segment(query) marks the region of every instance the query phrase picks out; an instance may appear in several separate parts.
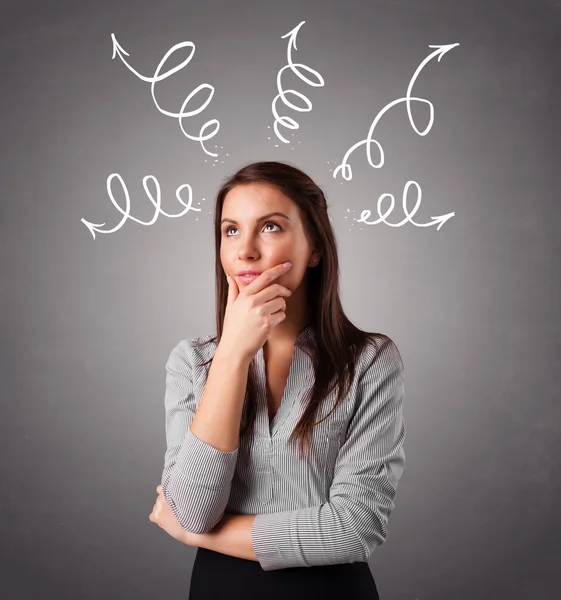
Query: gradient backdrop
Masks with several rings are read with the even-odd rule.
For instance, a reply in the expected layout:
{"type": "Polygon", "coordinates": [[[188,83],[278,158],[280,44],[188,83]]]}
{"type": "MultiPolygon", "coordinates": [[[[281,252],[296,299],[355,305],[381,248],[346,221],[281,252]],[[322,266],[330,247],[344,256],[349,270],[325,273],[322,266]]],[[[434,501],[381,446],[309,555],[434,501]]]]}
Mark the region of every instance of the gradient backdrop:
{"type": "MultiPolygon", "coordinates": [[[[358,326],[390,335],[401,350],[406,370],[407,462],[385,544],[374,551],[369,562],[383,600],[547,600],[560,597],[561,365],[561,216],[559,192],[560,4],[552,0],[451,2],[445,0],[228,2],[224,1],[2,1],[0,12],[1,109],[2,387],[0,430],[0,586],[5,599],[186,598],[195,549],[179,544],[149,520],[164,463],[164,361],[180,339],[214,332],[214,258],[212,224],[215,194],[222,180],[246,163],[261,160],[287,160],[309,173],[325,192],[340,251],[342,296],[347,313],[358,326]],[[174,45],[189,40],[197,46],[190,63],[153,87],[161,109],[178,113],[187,95],[204,82],[214,86],[214,95],[205,110],[181,121],[186,133],[197,137],[203,124],[217,118],[221,129],[204,143],[214,158],[182,133],[179,121],[157,110],[149,83],[133,73],[113,51],[112,34],[128,55],[121,56],[143,77],[152,77],[160,60],[174,45]],[[351,154],[352,180],[332,176],[350,146],[365,139],[376,115],[390,102],[404,96],[415,70],[437,45],[459,43],[439,60],[433,58],[420,72],[412,93],[434,105],[434,123],[424,137],[414,132],[404,102],[385,113],[375,130],[386,159],[381,169],[369,166],[364,145],[351,154]],[[278,112],[299,122],[299,129],[279,128],[288,145],[274,136],[272,107],[279,70],[287,64],[288,33],[302,22],[292,59],[321,74],[325,86],[310,85],[288,70],[282,74],[283,87],[304,94],[313,107],[303,113],[277,102],[278,112]],[[175,219],[161,215],[148,227],[155,210],[141,183],[148,174],[160,182],[162,210],[172,215],[184,210],[175,197],[177,187],[191,185],[195,210],[175,219]],[[403,224],[402,194],[407,181],[416,181],[423,193],[413,221],[425,225],[440,215],[456,213],[440,227],[403,224]],[[105,184],[117,172],[128,189],[131,218],[125,219],[111,202],[105,184]],[[375,220],[378,197],[393,193],[397,206],[378,226],[355,222],[366,208],[375,220]],[[90,232],[83,219],[113,233],[90,232]]],[[[429,103],[415,102],[411,109],[419,131],[429,124],[429,103]]],[[[186,47],[171,56],[163,71],[181,63],[190,53],[186,47]]],[[[124,192],[116,177],[112,187],[116,203],[126,212],[124,192]]],[[[209,97],[207,87],[184,110],[195,110],[209,97]]],[[[413,212],[417,197],[411,192],[407,207],[413,212]]],[[[305,106],[294,93],[287,100],[305,106]]]]}

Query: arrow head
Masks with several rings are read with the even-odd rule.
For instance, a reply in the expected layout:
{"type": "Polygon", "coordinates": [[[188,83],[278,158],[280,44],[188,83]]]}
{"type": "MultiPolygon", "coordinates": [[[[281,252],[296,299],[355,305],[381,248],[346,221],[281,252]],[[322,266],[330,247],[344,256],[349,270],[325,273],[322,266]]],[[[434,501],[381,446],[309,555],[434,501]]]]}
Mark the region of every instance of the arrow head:
{"type": "Polygon", "coordinates": [[[458,44],[460,43],[453,43],[455,44],[443,45],[429,45],[430,48],[435,48],[439,50],[434,54],[438,56],[438,60],[440,63],[441,58],[449,51],[455,47],[460,45],[458,44]]]}
{"type": "Polygon", "coordinates": [[[111,33],[111,37],[113,45],[113,50],[112,59],[114,59],[117,53],[121,59],[122,61],[123,59],[123,55],[129,56],[129,53],[125,51],[122,47],[117,41],[115,37],[114,33],[111,33]]]}
{"type": "Polygon", "coordinates": [[[438,227],[437,225],[437,231],[441,228],[444,223],[454,216],[455,216],[455,212],[451,212],[451,213],[446,214],[435,217],[431,217],[433,220],[433,224],[435,223],[439,223],[438,227]]]}
{"type": "Polygon", "coordinates": [[[81,219],[81,223],[82,221],[90,231],[94,240],[96,239],[95,231],[102,231],[98,229],[95,229],[105,225],[105,223],[100,224],[96,224],[88,221],[85,219],[81,219]]]}
{"type": "Polygon", "coordinates": [[[286,35],[281,36],[281,40],[287,37],[290,37],[289,42],[289,46],[291,45],[297,50],[296,42],[296,38],[299,30],[301,26],[306,22],[302,21],[292,30],[285,34],[286,35]]]}

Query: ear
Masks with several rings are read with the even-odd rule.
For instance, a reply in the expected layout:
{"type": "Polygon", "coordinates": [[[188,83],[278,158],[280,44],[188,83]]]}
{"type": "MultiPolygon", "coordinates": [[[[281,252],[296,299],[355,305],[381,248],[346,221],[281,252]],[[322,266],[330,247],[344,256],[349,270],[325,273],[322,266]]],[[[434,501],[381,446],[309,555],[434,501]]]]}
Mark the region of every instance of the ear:
{"type": "Polygon", "coordinates": [[[317,248],[312,254],[309,261],[308,266],[313,267],[315,267],[319,262],[321,258],[321,253],[317,248]]]}

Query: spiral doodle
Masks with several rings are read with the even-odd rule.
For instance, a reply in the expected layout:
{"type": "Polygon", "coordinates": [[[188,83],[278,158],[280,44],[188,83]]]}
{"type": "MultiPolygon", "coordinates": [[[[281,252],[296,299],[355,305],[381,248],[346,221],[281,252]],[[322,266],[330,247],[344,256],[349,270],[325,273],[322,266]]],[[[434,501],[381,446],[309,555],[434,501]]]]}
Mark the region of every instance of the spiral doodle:
{"type": "Polygon", "coordinates": [[[436,50],[427,56],[417,68],[410,81],[407,89],[406,96],[395,100],[389,103],[381,109],[374,119],[372,123],[366,138],[349,148],[345,154],[342,162],[333,172],[334,179],[342,171],[343,178],[348,181],[352,178],[352,170],[347,161],[354,150],[363,145],[366,145],[366,153],[369,164],[374,168],[379,168],[383,166],[384,162],[384,152],[381,144],[375,139],[372,136],[378,123],[385,113],[393,107],[405,101],[410,124],[418,135],[424,136],[431,130],[434,120],[434,106],[430,101],[422,98],[410,96],[414,84],[421,71],[428,62],[434,58],[438,57],[439,63],[443,55],[460,44],[456,43],[448,45],[429,45],[430,48],[436,48],[436,50]],[[411,110],[411,101],[422,102],[420,103],[428,104],[430,113],[429,123],[425,129],[421,131],[416,127],[411,110]],[[372,163],[371,148],[373,142],[377,147],[380,160],[376,163],[372,163]]]}
{"type": "Polygon", "coordinates": [[[303,94],[295,90],[283,90],[282,85],[282,74],[286,69],[290,69],[294,73],[302,80],[314,87],[320,87],[324,86],[324,81],[320,73],[301,63],[294,63],[292,60],[292,47],[297,50],[296,41],[297,33],[305,21],[301,21],[293,30],[280,37],[289,39],[287,50],[287,56],[288,64],[281,68],[277,74],[277,85],[278,93],[273,100],[272,105],[272,110],[275,120],[273,128],[278,138],[285,143],[290,142],[279,133],[279,124],[289,129],[298,129],[299,125],[295,120],[287,116],[280,116],[276,108],[276,104],[279,98],[288,107],[300,112],[309,112],[312,108],[312,102],[303,94]],[[296,97],[301,99],[305,104],[305,108],[300,107],[287,99],[287,94],[291,94],[296,97]],[[317,77],[318,82],[312,81],[301,72],[300,69],[305,70],[309,73],[313,74],[317,77]]]}
{"type": "Polygon", "coordinates": [[[113,43],[113,51],[112,60],[117,55],[129,70],[142,80],[151,83],[151,90],[152,98],[157,109],[164,115],[178,119],[180,127],[184,135],[188,138],[195,141],[199,141],[204,152],[209,155],[216,157],[218,154],[208,151],[205,147],[203,142],[215,136],[220,127],[220,122],[216,119],[209,120],[202,126],[198,137],[188,134],[183,125],[184,118],[196,115],[203,111],[210,102],[214,94],[214,87],[207,83],[203,83],[193,90],[185,99],[181,107],[179,112],[173,112],[163,109],[158,103],[155,96],[154,89],[156,82],[163,80],[180,70],[189,63],[195,52],[195,44],[190,41],[181,42],[169,49],[159,63],[153,76],[151,77],[143,76],[130,66],[124,58],[124,55],[129,56],[129,53],[124,50],[117,41],[113,32],[111,36],[113,43]],[[170,56],[180,49],[189,46],[192,50],[188,57],[182,62],[164,73],[160,74],[161,69],[170,56]],[[190,111],[184,111],[185,108],[196,94],[203,89],[210,89],[209,95],[205,102],[197,109],[190,111]],[[217,127],[205,136],[204,133],[209,127],[214,125],[217,127]]]}

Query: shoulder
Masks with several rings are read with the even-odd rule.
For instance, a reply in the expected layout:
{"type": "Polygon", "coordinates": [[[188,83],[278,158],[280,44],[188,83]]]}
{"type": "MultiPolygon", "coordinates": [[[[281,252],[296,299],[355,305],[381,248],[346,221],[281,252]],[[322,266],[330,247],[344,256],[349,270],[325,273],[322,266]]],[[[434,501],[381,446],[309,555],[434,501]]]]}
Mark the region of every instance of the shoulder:
{"type": "Polygon", "coordinates": [[[358,373],[361,377],[365,375],[371,375],[373,371],[380,374],[402,374],[404,370],[404,364],[399,350],[392,338],[387,335],[380,333],[373,333],[368,335],[367,342],[362,351],[360,358],[360,366],[358,373]]]}
{"type": "Polygon", "coordinates": [[[173,348],[169,354],[166,363],[166,369],[178,370],[182,370],[187,367],[191,368],[200,362],[208,360],[213,355],[216,348],[216,342],[212,340],[215,337],[212,333],[204,336],[197,336],[181,339],[173,348]]]}

